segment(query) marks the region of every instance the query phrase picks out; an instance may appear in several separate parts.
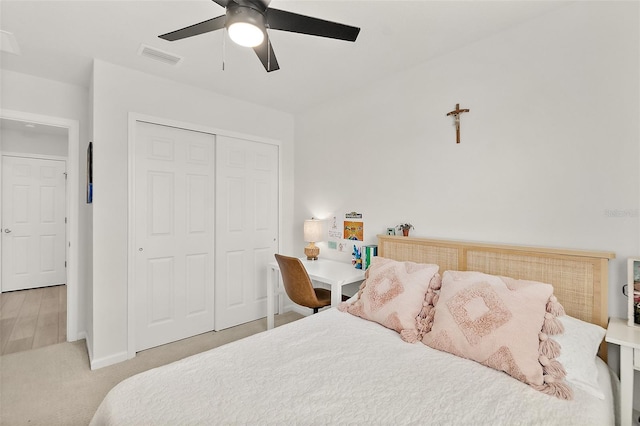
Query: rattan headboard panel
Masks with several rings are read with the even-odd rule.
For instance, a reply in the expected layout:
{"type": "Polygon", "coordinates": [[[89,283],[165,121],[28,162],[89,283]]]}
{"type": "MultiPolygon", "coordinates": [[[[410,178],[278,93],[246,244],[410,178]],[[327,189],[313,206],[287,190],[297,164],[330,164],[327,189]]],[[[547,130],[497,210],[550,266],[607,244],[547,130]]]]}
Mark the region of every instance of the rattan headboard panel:
{"type": "MultiPolygon", "coordinates": [[[[554,293],[569,315],[607,328],[608,319],[608,260],[615,258],[615,253],[603,252],[489,244],[459,241],[437,240],[408,237],[379,235],[378,240],[378,255],[384,257],[402,261],[412,261],[422,263],[434,263],[439,265],[441,274],[446,270],[469,270],[548,283],[554,285],[554,293]]],[[[600,356],[605,356],[602,350],[600,356]]]]}
{"type": "Polygon", "coordinates": [[[594,297],[593,286],[596,282],[594,275],[594,264],[587,262],[551,257],[489,252],[481,252],[470,250],[467,254],[467,260],[466,269],[490,274],[549,283],[562,283],[562,285],[554,285],[554,293],[569,315],[590,322],[599,322],[593,317],[594,309],[594,297]]]}
{"type": "MultiPolygon", "coordinates": [[[[457,248],[444,246],[419,244],[407,244],[407,240],[401,240],[397,241],[391,240],[386,240],[383,249],[388,255],[384,256],[392,259],[422,263],[430,263],[440,265],[440,271],[449,270],[456,270],[459,264],[459,251],[457,248]]],[[[382,256],[380,244],[377,252],[382,256]]]]}

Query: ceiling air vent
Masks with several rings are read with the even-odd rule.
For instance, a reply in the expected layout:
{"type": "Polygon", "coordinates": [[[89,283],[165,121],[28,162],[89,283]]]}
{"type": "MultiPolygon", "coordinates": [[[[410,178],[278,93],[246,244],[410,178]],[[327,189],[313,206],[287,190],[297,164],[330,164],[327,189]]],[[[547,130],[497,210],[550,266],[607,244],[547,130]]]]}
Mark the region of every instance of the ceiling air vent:
{"type": "Polygon", "coordinates": [[[152,59],[158,61],[171,65],[177,65],[181,62],[183,58],[174,54],[164,51],[142,44],[141,45],[138,51],[138,55],[152,59]]]}

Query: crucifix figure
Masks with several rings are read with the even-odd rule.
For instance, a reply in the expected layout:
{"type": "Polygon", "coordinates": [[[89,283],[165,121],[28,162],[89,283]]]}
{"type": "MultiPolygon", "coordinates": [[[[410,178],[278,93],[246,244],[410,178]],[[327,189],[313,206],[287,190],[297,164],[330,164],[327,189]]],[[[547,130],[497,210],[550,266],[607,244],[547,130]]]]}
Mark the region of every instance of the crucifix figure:
{"type": "Polygon", "coordinates": [[[456,109],[446,114],[448,116],[449,116],[453,115],[455,120],[456,132],[456,143],[460,144],[460,114],[465,112],[469,112],[471,110],[467,109],[460,109],[459,104],[456,104],[456,109]]]}

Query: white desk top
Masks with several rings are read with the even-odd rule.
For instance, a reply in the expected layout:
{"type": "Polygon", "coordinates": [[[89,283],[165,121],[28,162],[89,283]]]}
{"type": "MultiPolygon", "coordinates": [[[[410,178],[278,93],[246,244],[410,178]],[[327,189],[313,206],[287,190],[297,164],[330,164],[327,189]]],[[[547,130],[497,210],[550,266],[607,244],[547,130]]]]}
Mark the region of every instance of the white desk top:
{"type": "MultiPolygon", "coordinates": [[[[321,258],[317,260],[308,260],[305,258],[300,258],[308,274],[311,279],[323,282],[329,284],[343,285],[364,280],[365,271],[356,268],[352,264],[321,258]]],[[[276,261],[269,264],[272,268],[279,269],[276,261]]]]}
{"type": "Polygon", "coordinates": [[[629,326],[626,319],[616,318],[610,318],[605,339],[607,342],[640,349],[640,326],[637,327],[629,326]]]}

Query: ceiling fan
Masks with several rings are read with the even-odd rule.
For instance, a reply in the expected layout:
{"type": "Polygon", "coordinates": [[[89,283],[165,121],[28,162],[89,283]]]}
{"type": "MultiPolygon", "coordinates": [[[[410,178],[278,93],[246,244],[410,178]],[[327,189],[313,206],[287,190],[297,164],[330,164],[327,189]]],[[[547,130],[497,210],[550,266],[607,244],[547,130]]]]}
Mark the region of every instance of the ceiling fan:
{"type": "Polygon", "coordinates": [[[226,14],[178,30],[158,36],[169,41],[174,41],[221,29],[226,28],[231,39],[238,44],[253,48],[267,72],[278,70],[279,66],[266,31],[268,29],[286,31],[354,42],[360,32],[360,28],[311,17],[268,7],[271,0],[212,0],[226,9],[226,14]]]}

